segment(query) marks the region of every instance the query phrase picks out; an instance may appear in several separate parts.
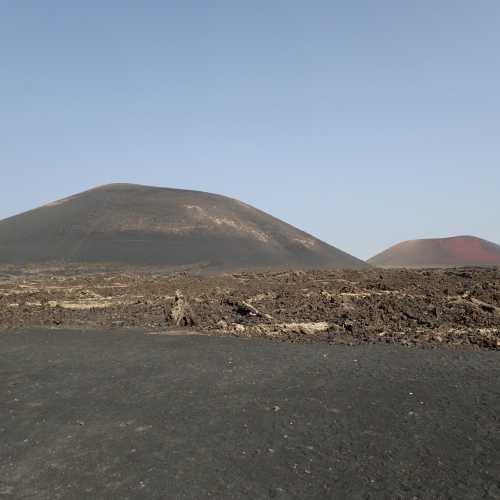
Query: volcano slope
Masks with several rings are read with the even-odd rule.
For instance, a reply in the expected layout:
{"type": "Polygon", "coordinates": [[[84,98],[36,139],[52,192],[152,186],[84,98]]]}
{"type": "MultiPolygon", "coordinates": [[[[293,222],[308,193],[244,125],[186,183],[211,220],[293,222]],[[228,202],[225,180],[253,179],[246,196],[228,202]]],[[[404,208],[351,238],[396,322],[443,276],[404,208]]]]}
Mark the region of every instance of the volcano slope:
{"type": "Polygon", "coordinates": [[[181,267],[214,270],[248,270],[298,268],[365,268],[367,264],[335,248],[288,224],[237,200],[218,195],[200,192],[125,184],[112,184],[93,189],[52,203],[28,212],[0,221],[0,264],[21,264],[43,262],[105,263],[181,267]]]}
{"type": "Polygon", "coordinates": [[[500,266],[500,246],[486,240],[471,236],[458,236],[449,238],[433,239],[423,239],[406,241],[398,244],[369,259],[369,263],[378,267],[395,268],[399,267],[416,268],[447,267],[488,266],[500,266]]]}

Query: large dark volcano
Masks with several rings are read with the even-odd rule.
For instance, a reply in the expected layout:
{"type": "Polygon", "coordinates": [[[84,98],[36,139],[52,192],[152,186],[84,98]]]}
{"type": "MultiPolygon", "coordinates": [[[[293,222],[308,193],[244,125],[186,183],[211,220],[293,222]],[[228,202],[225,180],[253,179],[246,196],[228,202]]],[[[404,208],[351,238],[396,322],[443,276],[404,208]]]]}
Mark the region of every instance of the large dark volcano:
{"type": "Polygon", "coordinates": [[[222,196],[200,192],[125,184],[112,184],[93,189],[4,220],[0,222],[0,263],[26,263],[50,261],[112,263],[219,269],[346,268],[362,268],[367,264],[267,214],[241,202],[222,196]]]}

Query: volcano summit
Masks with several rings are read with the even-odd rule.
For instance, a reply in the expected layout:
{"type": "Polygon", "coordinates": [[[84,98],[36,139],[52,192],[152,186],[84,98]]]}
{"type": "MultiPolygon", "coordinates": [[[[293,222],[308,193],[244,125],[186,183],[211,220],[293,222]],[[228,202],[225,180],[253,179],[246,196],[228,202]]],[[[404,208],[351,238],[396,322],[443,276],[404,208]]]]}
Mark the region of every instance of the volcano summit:
{"type": "Polygon", "coordinates": [[[82,263],[121,263],[133,265],[151,265],[228,270],[339,268],[364,268],[365,263],[280,220],[239,201],[223,196],[201,192],[126,184],[109,184],[55,202],[25,213],[0,221],[0,263],[16,264],[55,261],[82,263]]]}

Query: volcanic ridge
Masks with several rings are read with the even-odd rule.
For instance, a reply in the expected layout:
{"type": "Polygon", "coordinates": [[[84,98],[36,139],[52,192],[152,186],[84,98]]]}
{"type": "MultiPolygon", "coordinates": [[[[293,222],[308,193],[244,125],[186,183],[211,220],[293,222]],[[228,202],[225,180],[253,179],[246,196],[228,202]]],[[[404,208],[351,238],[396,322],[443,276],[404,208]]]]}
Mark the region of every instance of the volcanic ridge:
{"type": "Polygon", "coordinates": [[[0,263],[13,264],[52,262],[105,263],[211,270],[267,270],[288,269],[362,268],[369,267],[366,263],[290,225],[240,201],[219,195],[194,191],[125,184],[110,184],[86,191],[16,216],[0,221],[0,263]]]}
{"type": "Polygon", "coordinates": [[[399,267],[416,268],[449,267],[484,266],[500,266],[500,246],[487,240],[471,236],[456,236],[456,237],[433,239],[422,239],[406,241],[393,246],[368,260],[368,263],[378,267],[395,268],[399,267]]]}

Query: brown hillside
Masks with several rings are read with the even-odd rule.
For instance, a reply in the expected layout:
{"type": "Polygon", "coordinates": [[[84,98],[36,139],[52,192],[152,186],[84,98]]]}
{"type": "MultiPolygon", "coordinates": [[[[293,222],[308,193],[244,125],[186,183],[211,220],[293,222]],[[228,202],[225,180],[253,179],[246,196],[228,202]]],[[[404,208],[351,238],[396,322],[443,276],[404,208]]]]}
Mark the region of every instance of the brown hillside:
{"type": "Polygon", "coordinates": [[[459,236],[450,238],[410,240],[400,243],[390,248],[368,260],[371,265],[382,267],[407,267],[411,268],[426,267],[451,267],[474,266],[500,266],[500,246],[486,240],[471,236],[459,236]]]}

